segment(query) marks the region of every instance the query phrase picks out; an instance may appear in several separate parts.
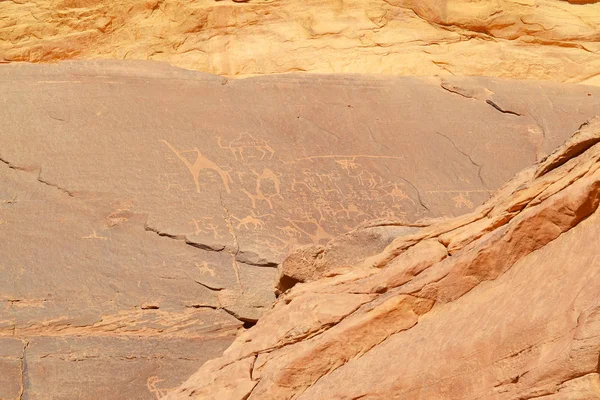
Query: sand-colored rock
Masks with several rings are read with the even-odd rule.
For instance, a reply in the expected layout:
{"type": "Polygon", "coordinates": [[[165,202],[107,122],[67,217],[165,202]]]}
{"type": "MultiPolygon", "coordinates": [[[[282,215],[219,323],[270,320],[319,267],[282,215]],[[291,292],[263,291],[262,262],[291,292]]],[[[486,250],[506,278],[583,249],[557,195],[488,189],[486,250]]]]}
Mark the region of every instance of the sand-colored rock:
{"type": "Polygon", "coordinates": [[[106,58],[167,61],[176,66],[233,77],[303,71],[323,73],[369,73],[403,75],[468,75],[594,83],[600,82],[600,3],[587,0],[492,0],[313,0],[301,2],[290,0],[261,1],[165,0],[12,0],[2,2],[0,9],[0,62],[52,62],[57,60],[106,58]]]}
{"type": "Polygon", "coordinates": [[[242,333],[220,359],[209,361],[180,388],[164,399],[303,399],[506,399],[600,399],[598,364],[600,349],[600,261],[596,244],[600,229],[600,119],[596,118],[581,127],[580,131],[546,159],[516,175],[487,202],[470,214],[429,224],[398,236],[383,251],[366,259],[357,258],[348,272],[296,285],[281,296],[275,304],[254,327],[242,333]],[[446,243],[454,243],[451,254],[446,243]]]}
{"type": "MultiPolygon", "coordinates": [[[[310,246],[322,255],[313,275],[305,273],[299,281],[343,273],[356,260],[366,260],[386,249],[399,235],[419,235],[432,219],[471,212],[519,170],[543,158],[600,109],[600,91],[596,87],[480,78],[393,78],[365,76],[285,75],[234,80],[173,68],[161,63],[92,61],[47,65],[13,64],[0,67],[0,255],[0,398],[55,399],[153,399],[176,387],[206,361],[218,357],[244,327],[249,326],[273,305],[276,268],[294,248],[310,246]]],[[[374,296],[353,294],[341,302],[332,298],[315,320],[333,323],[374,296]]],[[[445,247],[433,239],[413,248],[413,276],[446,253],[445,247]]],[[[473,234],[455,232],[447,239],[457,251],[473,234]]],[[[294,316],[285,327],[300,336],[305,330],[294,316]]],[[[298,303],[297,315],[305,315],[307,303],[298,303]]],[[[373,280],[373,294],[386,288],[373,280]]],[[[553,165],[562,162],[559,156],[546,159],[553,165]]],[[[561,188],[557,181],[546,193],[561,188]]],[[[389,276],[399,283],[404,277],[389,276]]],[[[304,265],[294,267],[302,274],[304,265]]]]}

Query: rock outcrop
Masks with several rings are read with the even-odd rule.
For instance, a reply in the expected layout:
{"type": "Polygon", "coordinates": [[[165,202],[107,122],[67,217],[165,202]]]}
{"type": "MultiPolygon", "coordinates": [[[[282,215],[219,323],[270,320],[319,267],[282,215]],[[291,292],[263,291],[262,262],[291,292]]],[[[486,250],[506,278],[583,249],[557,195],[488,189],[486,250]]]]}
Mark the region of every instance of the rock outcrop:
{"type": "MultiPolygon", "coordinates": [[[[254,327],[242,333],[220,359],[209,361],[179,389],[165,399],[299,399],[515,399],[600,399],[599,359],[600,347],[600,260],[597,243],[600,231],[600,118],[583,125],[571,139],[537,164],[517,174],[486,203],[467,215],[431,223],[398,235],[383,251],[358,257],[324,271],[325,277],[306,283],[299,283],[279,297],[275,305],[254,327]]],[[[347,240],[348,252],[356,245],[347,240]]],[[[319,262],[326,262],[326,251],[319,262]]]]}
{"type": "Polygon", "coordinates": [[[489,0],[313,0],[300,2],[291,0],[260,1],[166,0],[8,0],[0,8],[0,62],[52,62],[57,60],[106,58],[167,61],[176,66],[233,77],[301,71],[324,73],[369,73],[407,75],[469,75],[595,83],[600,82],[600,3],[592,0],[489,0]]]}
{"type": "MultiPolygon", "coordinates": [[[[423,232],[422,219],[461,215],[475,209],[515,173],[545,156],[600,109],[600,90],[596,87],[480,78],[425,79],[358,76],[291,75],[234,80],[172,68],[158,62],[64,62],[57,65],[5,65],[0,68],[0,255],[0,399],[148,399],[162,396],[228,347],[243,328],[250,326],[276,301],[273,286],[277,267],[294,248],[309,246],[305,258],[320,258],[312,274],[302,262],[281,269],[292,275],[281,291],[298,281],[314,279],[383,251],[395,237],[423,232]]],[[[351,295],[340,313],[359,304],[351,295]]]]}

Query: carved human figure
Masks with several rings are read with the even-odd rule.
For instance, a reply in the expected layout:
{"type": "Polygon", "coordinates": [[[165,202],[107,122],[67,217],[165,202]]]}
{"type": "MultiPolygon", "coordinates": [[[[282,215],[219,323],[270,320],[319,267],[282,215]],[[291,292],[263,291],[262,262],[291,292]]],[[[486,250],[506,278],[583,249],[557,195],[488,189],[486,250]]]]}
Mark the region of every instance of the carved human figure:
{"type": "Polygon", "coordinates": [[[468,194],[466,193],[460,193],[451,199],[455,201],[455,207],[460,209],[464,206],[467,208],[472,209],[473,207],[473,203],[467,198],[468,194]]]}

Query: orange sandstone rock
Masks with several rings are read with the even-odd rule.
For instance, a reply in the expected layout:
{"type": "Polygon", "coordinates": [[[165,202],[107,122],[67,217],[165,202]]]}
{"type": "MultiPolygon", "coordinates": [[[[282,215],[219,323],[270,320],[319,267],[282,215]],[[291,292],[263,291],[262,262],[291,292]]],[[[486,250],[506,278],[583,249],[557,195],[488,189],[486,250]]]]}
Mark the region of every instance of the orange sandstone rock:
{"type": "Polygon", "coordinates": [[[0,62],[51,62],[68,59],[127,59],[167,61],[176,66],[233,77],[302,71],[324,73],[369,73],[403,75],[471,75],[597,83],[600,72],[600,4],[589,0],[575,1],[541,0],[535,1],[418,0],[268,1],[252,0],[243,2],[203,0],[125,0],[116,2],[104,0],[32,0],[28,1],[4,1],[0,10],[0,62]]]}
{"type": "Polygon", "coordinates": [[[600,261],[596,244],[600,230],[600,120],[594,119],[543,161],[521,172],[483,205],[470,214],[420,227],[417,231],[401,234],[379,253],[363,261],[359,256],[349,272],[298,284],[283,294],[257,325],[239,336],[221,358],[209,361],[183,385],[164,399],[394,399],[594,399],[600,397],[598,366],[600,343],[600,261]],[[445,247],[452,242],[452,253],[445,247]]]}

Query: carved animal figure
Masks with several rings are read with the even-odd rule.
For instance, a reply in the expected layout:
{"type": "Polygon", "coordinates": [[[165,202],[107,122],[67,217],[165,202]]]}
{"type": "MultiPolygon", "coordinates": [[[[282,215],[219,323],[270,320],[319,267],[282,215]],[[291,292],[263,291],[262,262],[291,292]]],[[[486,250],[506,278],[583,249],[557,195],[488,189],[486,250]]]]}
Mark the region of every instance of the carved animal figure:
{"type": "Polygon", "coordinates": [[[160,140],[169,147],[172,152],[181,160],[188,169],[192,176],[195,183],[197,192],[200,193],[199,177],[201,171],[206,169],[215,171],[221,178],[224,185],[228,194],[231,192],[229,184],[232,182],[230,175],[215,163],[203,155],[197,147],[192,150],[184,151],[179,151],[176,149],[169,143],[165,140],[160,140]],[[192,165],[182,154],[188,152],[196,152],[196,160],[192,165]]]}
{"type": "Polygon", "coordinates": [[[235,219],[239,222],[236,227],[236,228],[240,229],[242,227],[249,230],[257,230],[257,229],[261,230],[264,228],[265,224],[263,221],[251,215],[249,215],[245,217],[241,219],[240,219],[234,216],[232,217],[235,219]]]}
{"type": "Polygon", "coordinates": [[[225,149],[229,149],[237,160],[244,160],[244,150],[253,149],[261,153],[260,160],[264,159],[268,153],[271,160],[275,152],[273,148],[263,139],[256,139],[246,132],[244,132],[236,139],[229,143],[229,145],[225,146],[221,143],[221,137],[217,137],[217,142],[220,148],[225,149]]]}

